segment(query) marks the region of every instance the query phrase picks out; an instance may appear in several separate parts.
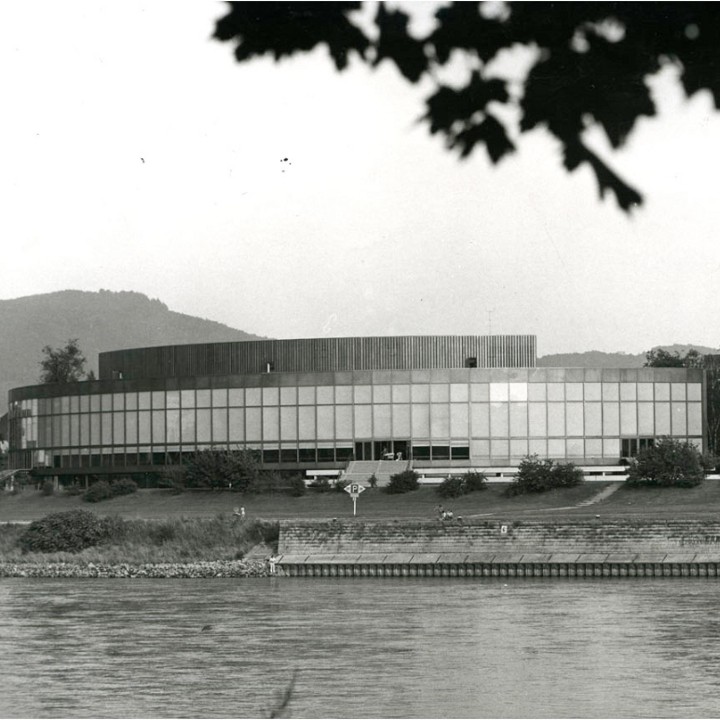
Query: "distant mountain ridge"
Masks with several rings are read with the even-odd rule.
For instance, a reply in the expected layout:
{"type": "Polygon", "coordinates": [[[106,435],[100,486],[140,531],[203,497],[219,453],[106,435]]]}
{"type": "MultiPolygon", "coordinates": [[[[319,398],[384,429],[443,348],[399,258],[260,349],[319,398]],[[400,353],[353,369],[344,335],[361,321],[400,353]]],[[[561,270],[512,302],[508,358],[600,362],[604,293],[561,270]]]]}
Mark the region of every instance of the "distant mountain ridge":
{"type": "Polygon", "coordinates": [[[40,373],[43,346],[62,347],[69,338],[78,338],[80,347],[87,359],[87,368],[97,372],[99,352],[125,348],[164,345],[265,339],[217,322],[172,311],[161,301],[137,292],[101,290],[97,292],[66,290],[0,301],[0,413],[5,411],[8,390],[15,387],[37,384],[40,373]]]}
{"type": "MultiPolygon", "coordinates": [[[[550,354],[538,358],[537,365],[541,367],[587,367],[610,368],[624,368],[643,367],[646,360],[645,353],[634,354],[624,353],[610,353],[599,351],[588,351],[581,353],[550,354]]],[[[652,350],[661,348],[671,353],[677,353],[682,357],[691,349],[695,349],[701,354],[720,354],[720,349],[697,345],[686,345],[674,344],[654,346],[652,350]]]]}

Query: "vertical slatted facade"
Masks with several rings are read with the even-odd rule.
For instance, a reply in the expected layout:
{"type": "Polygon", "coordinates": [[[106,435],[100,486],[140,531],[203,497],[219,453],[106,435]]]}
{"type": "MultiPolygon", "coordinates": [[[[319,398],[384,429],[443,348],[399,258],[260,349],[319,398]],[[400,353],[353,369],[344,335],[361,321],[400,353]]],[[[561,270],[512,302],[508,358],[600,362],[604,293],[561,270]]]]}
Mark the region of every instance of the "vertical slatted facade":
{"type": "Polygon", "coordinates": [[[99,354],[99,379],[122,378],[126,380],[155,377],[185,377],[263,373],[269,365],[274,372],[314,372],[399,369],[459,368],[474,362],[480,368],[536,367],[536,338],[532,335],[511,335],[507,336],[421,336],[326,338],[291,340],[271,340],[167,346],[113,351],[99,354]]]}

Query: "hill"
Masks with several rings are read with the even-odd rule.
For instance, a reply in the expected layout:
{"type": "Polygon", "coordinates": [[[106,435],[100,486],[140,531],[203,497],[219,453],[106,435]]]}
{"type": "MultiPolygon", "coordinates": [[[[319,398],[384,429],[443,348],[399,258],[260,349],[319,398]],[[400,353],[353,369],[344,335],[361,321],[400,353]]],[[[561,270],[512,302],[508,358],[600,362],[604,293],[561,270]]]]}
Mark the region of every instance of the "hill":
{"type": "MultiPolygon", "coordinates": [[[[622,353],[610,353],[598,351],[590,351],[581,353],[552,354],[544,356],[538,358],[537,363],[538,367],[588,367],[611,368],[625,368],[642,367],[645,362],[645,353],[634,354],[622,353]]],[[[677,353],[681,356],[685,355],[689,349],[695,349],[701,354],[715,354],[720,353],[719,349],[696,345],[686,345],[674,344],[655,346],[651,349],[661,348],[671,353],[677,353]]]]}
{"type": "Polygon", "coordinates": [[[100,352],[124,348],[176,344],[263,339],[220,323],[172,311],[161,301],[136,292],[115,292],[103,290],[96,292],[67,290],[0,301],[0,337],[4,338],[0,346],[0,413],[5,412],[8,389],[38,383],[43,346],[61,347],[70,338],[77,338],[88,361],[87,368],[97,372],[98,356],[100,352]]]}

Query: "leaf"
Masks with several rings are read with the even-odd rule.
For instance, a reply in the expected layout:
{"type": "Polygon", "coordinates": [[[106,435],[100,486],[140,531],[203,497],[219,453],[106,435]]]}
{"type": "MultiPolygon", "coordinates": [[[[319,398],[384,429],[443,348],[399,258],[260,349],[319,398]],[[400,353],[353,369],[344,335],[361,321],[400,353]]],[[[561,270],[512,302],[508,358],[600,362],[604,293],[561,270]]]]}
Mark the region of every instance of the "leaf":
{"type": "Polygon", "coordinates": [[[514,151],[515,147],[507,136],[504,126],[492,115],[488,114],[481,123],[472,126],[457,134],[453,144],[461,146],[461,157],[468,157],[478,143],[484,144],[492,162],[496,164],[507,154],[514,151]]]}
{"type": "Polygon", "coordinates": [[[417,82],[428,67],[428,61],[423,48],[424,43],[413,38],[408,32],[409,16],[401,11],[387,11],[383,2],[379,6],[375,20],[380,33],[376,46],[376,58],[373,64],[378,65],[383,59],[389,59],[393,61],[403,75],[411,82],[417,82]]]}

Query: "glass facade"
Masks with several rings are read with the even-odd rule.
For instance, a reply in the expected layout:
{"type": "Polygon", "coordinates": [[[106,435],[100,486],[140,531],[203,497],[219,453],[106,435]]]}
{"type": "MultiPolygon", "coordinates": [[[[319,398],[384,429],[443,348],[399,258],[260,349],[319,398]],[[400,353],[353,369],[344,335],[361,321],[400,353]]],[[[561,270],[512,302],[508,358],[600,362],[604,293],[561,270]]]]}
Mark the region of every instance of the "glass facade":
{"type": "Polygon", "coordinates": [[[63,386],[39,386],[12,391],[9,418],[12,467],[37,465],[69,471],[94,467],[141,468],[178,462],[182,454],[213,446],[258,448],[265,462],[290,467],[344,464],[349,458],[374,459],[389,451],[411,458],[416,465],[457,463],[482,467],[516,465],[527,453],[585,464],[616,464],[629,450],[664,435],[690,440],[702,449],[705,426],[702,371],[681,369],[618,370],[545,368],[517,369],[455,369],[310,373],[283,373],[183,379],[181,388],[176,380],[100,381],[63,386]]]}

